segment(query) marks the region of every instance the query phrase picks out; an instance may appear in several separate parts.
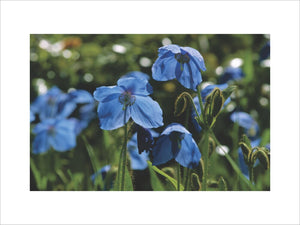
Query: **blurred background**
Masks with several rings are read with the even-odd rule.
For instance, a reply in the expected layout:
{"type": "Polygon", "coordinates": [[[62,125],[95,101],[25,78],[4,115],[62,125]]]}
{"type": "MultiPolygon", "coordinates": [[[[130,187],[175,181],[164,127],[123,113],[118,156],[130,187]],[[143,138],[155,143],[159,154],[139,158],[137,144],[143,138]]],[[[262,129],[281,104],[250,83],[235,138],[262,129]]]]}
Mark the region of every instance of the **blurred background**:
{"type": "MultiPolygon", "coordinates": [[[[164,82],[159,82],[152,79],[151,74],[151,68],[158,55],[158,48],[164,45],[173,44],[195,48],[202,54],[207,70],[202,73],[203,85],[219,83],[222,76],[227,67],[241,68],[244,74],[243,79],[227,81],[239,87],[231,96],[231,101],[222,112],[215,125],[214,131],[221,143],[227,146],[234,153],[238,148],[237,143],[243,130],[235,128],[233,123],[230,119],[230,114],[235,111],[243,111],[248,113],[258,122],[260,129],[261,147],[270,142],[270,61],[264,50],[265,45],[269,42],[269,35],[263,34],[235,34],[231,35],[223,34],[140,34],[99,34],[95,35],[87,34],[82,35],[46,34],[31,34],[30,39],[30,103],[34,101],[36,97],[47,92],[51,87],[56,86],[66,93],[74,89],[84,89],[92,94],[97,87],[114,85],[121,76],[132,71],[140,71],[149,75],[153,91],[152,98],[159,103],[163,111],[164,122],[165,126],[154,131],[161,132],[167,124],[174,122],[185,123],[185,115],[174,117],[174,102],[181,92],[186,91],[195,96],[194,92],[186,89],[175,80],[164,82]]],[[[76,148],[66,152],[58,152],[51,150],[44,154],[38,155],[30,153],[31,165],[30,190],[98,190],[89,177],[94,173],[84,140],[78,136],[76,148]],[[37,172],[40,180],[44,179],[44,186],[37,185],[37,172]]],[[[123,134],[123,129],[108,131],[101,130],[98,125],[98,119],[96,116],[82,133],[93,148],[99,168],[110,164],[116,170],[123,134]]],[[[233,182],[234,176],[230,166],[222,156],[214,153],[211,158],[215,165],[210,165],[211,190],[213,190],[215,180],[222,175],[227,182],[229,190],[234,190],[233,182]]],[[[147,170],[141,171],[134,171],[134,190],[151,190],[148,179],[150,174],[147,170]]],[[[188,120],[188,129],[193,135],[197,142],[202,135],[195,131],[192,122],[188,120]]],[[[261,177],[260,184],[263,189],[269,190],[269,177],[261,177]]],[[[37,117],[31,124],[31,129],[39,122],[37,117]]],[[[35,136],[31,131],[31,144],[35,136]]]]}

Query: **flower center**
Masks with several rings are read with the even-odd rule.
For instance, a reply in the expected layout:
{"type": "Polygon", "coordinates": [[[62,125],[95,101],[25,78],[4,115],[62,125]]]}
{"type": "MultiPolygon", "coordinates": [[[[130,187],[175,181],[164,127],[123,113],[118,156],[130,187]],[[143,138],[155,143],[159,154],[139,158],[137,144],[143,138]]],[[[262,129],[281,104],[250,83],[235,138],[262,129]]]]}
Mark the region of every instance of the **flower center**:
{"type": "Polygon", "coordinates": [[[131,92],[127,91],[123,92],[119,97],[120,104],[121,103],[125,106],[129,106],[134,104],[136,99],[135,96],[132,95],[131,92]]]}
{"type": "Polygon", "coordinates": [[[173,131],[169,136],[170,140],[174,143],[177,148],[176,150],[180,150],[181,148],[181,141],[184,139],[185,135],[184,133],[176,132],[178,131],[173,131]]]}
{"type": "Polygon", "coordinates": [[[48,133],[51,135],[55,134],[55,127],[52,125],[51,124],[48,128],[48,133]]]}
{"type": "Polygon", "coordinates": [[[175,53],[175,58],[178,62],[182,64],[187,63],[189,62],[190,58],[188,55],[189,54],[185,54],[177,53],[176,55],[175,53]]]}

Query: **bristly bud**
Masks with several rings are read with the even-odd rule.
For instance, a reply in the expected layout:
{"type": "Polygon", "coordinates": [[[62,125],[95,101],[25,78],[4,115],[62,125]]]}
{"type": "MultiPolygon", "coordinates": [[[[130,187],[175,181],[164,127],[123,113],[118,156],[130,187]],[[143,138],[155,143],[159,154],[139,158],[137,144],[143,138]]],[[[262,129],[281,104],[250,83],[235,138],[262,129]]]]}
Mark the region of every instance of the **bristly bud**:
{"type": "Polygon", "coordinates": [[[250,141],[246,135],[244,133],[239,143],[240,146],[242,150],[245,162],[247,163],[245,164],[249,164],[250,162],[250,156],[252,152],[252,149],[250,141]]]}
{"type": "Polygon", "coordinates": [[[206,120],[207,124],[211,127],[213,126],[215,122],[217,117],[221,111],[222,108],[224,104],[224,98],[222,92],[219,88],[215,88],[210,95],[209,94],[206,98],[204,110],[206,120]]]}
{"type": "Polygon", "coordinates": [[[227,184],[223,177],[221,176],[218,181],[219,192],[220,191],[227,191],[227,184]]]}
{"type": "Polygon", "coordinates": [[[237,86],[235,85],[231,85],[229,86],[225,89],[222,91],[225,102],[226,100],[226,99],[230,97],[230,96],[237,88],[237,86]]]}
{"type": "Polygon", "coordinates": [[[199,178],[197,174],[196,173],[192,173],[191,176],[191,186],[192,190],[202,191],[201,190],[201,183],[199,178]]]}
{"type": "Polygon", "coordinates": [[[176,116],[180,116],[186,109],[188,105],[189,100],[192,100],[192,97],[188,92],[184,92],[180,94],[177,98],[175,102],[175,108],[174,115],[176,116]]]}
{"type": "Polygon", "coordinates": [[[251,154],[250,161],[251,164],[254,165],[257,158],[259,159],[261,164],[262,164],[265,169],[269,169],[270,168],[270,164],[269,153],[268,155],[269,151],[266,148],[262,147],[257,147],[253,149],[251,154]]]}

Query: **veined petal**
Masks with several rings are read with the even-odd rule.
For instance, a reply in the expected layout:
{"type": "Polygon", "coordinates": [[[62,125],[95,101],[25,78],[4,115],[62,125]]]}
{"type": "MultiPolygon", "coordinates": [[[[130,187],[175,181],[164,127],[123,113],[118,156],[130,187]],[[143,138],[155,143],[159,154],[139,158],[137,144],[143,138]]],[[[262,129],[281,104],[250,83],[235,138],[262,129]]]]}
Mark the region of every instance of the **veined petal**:
{"type": "Polygon", "coordinates": [[[180,46],[173,44],[169,44],[171,45],[167,45],[159,48],[158,50],[160,55],[158,56],[164,55],[165,53],[169,51],[173,53],[174,54],[181,53],[180,46]]]}
{"type": "Polygon", "coordinates": [[[160,81],[164,81],[171,80],[176,78],[175,74],[176,72],[176,67],[178,63],[173,54],[166,53],[165,55],[169,56],[168,57],[162,56],[164,57],[159,57],[155,62],[152,67],[152,76],[154,80],[160,81]]]}
{"type": "Polygon", "coordinates": [[[94,97],[97,101],[102,102],[109,101],[112,99],[110,98],[115,98],[116,95],[120,95],[120,94],[125,91],[120,87],[116,86],[100,86],[102,87],[98,87],[94,92],[94,97]]]}
{"type": "Polygon", "coordinates": [[[133,77],[129,77],[127,78],[122,78],[118,80],[117,85],[126,91],[131,93],[134,95],[138,95],[147,96],[150,94],[152,94],[152,88],[147,79],[138,79],[133,77]]]}
{"type": "Polygon", "coordinates": [[[148,97],[140,96],[135,96],[136,98],[135,103],[128,108],[130,108],[131,116],[135,123],[136,123],[145,128],[156,128],[162,126],[163,124],[162,110],[157,102],[151,99],[151,97],[147,96],[148,97]]]}
{"type": "Polygon", "coordinates": [[[185,167],[192,168],[194,168],[199,165],[200,157],[201,159],[201,154],[191,134],[186,134],[181,142],[181,147],[178,152],[177,156],[175,158],[176,161],[181,165],[185,167]]]}
{"type": "MultiPolygon", "coordinates": [[[[112,130],[124,126],[124,115],[123,104],[119,101],[119,97],[115,95],[114,94],[114,98],[110,99],[110,101],[100,102],[98,106],[98,111],[97,109],[99,119],[100,121],[100,128],[106,130],[112,130]]],[[[126,117],[126,122],[129,120],[130,116],[130,107],[127,108],[126,117]]]]}
{"type": "Polygon", "coordinates": [[[197,68],[194,63],[190,61],[189,63],[185,63],[181,66],[182,68],[182,72],[180,73],[177,72],[176,75],[177,80],[185,87],[192,90],[197,91],[197,87],[202,81],[202,77],[200,72],[197,68]]]}
{"type": "Polygon", "coordinates": [[[206,71],[206,66],[205,68],[204,60],[202,56],[197,50],[190,47],[181,47],[181,48],[183,51],[183,53],[186,52],[190,55],[190,58],[196,66],[198,70],[206,71]]]}
{"type": "Polygon", "coordinates": [[[153,159],[152,165],[160,165],[165,163],[169,161],[174,158],[174,156],[172,150],[172,143],[168,135],[163,135],[159,137],[152,151],[153,159]]]}

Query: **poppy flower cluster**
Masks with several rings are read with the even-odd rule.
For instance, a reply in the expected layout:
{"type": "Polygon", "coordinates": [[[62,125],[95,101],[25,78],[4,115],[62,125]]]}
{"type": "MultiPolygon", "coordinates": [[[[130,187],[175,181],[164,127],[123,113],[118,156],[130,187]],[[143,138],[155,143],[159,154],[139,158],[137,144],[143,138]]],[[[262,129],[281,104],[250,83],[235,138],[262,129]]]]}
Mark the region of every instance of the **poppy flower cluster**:
{"type": "Polygon", "coordinates": [[[71,149],[76,146],[76,136],[81,133],[81,131],[87,127],[91,119],[95,118],[94,109],[94,100],[91,94],[84,90],[75,90],[68,93],[63,93],[58,87],[54,86],[44,94],[37,97],[35,101],[31,104],[30,111],[30,121],[33,122],[40,120],[33,129],[33,133],[36,135],[33,144],[33,153],[38,154],[46,152],[52,147],[54,150],[63,152],[71,149]],[[72,114],[78,106],[80,106],[78,118],[72,117],[72,114]]]}

